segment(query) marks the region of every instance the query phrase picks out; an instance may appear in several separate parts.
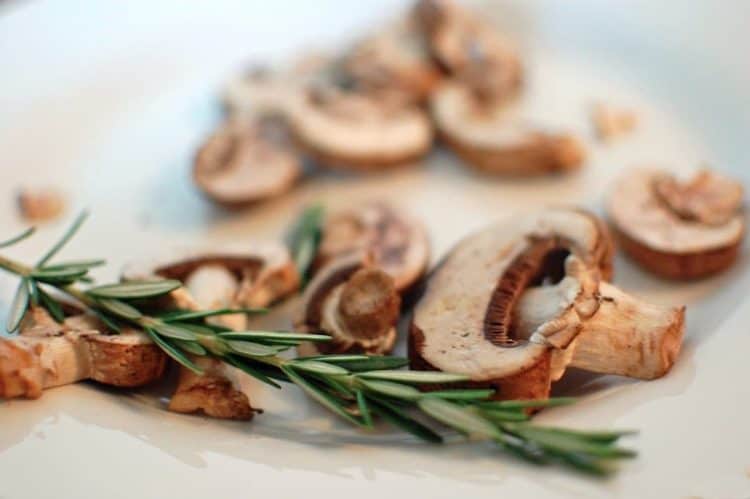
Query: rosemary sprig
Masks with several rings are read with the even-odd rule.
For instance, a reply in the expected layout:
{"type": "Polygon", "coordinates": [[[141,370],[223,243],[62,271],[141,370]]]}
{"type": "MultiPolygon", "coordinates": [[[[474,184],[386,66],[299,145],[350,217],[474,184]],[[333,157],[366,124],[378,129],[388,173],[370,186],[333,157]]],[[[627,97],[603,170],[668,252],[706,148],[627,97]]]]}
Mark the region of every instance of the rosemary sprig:
{"type": "MultiPolygon", "coordinates": [[[[429,443],[442,443],[441,428],[449,427],[472,439],[492,441],[507,452],[536,464],[562,462],[588,474],[605,475],[612,471],[614,461],[635,456],[635,452],[618,446],[619,440],[632,432],[589,432],[537,426],[531,423],[528,410],[572,403],[572,399],[564,398],[536,401],[493,401],[494,390],[463,388],[459,385],[468,381],[467,377],[450,373],[401,370],[409,361],[399,357],[356,355],[323,355],[292,359],[281,358],[278,354],[307,341],[328,341],[330,336],[276,331],[233,331],[205,322],[206,318],[224,314],[264,312],[256,309],[225,309],[202,312],[176,311],[154,316],[144,312],[153,300],[181,286],[178,281],[164,280],[119,283],[80,289],[77,283],[86,281],[89,269],[104,262],[100,260],[49,265],[50,260],[75,233],[86,215],[79,218],[55,246],[33,268],[0,256],[0,268],[21,277],[8,322],[9,331],[16,331],[31,303],[42,306],[58,321],[65,320],[61,304],[44,289],[48,286],[74,299],[99,317],[116,333],[126,324],[142,329],[172,359],[197,373],[202,373],[190,356],[208,356],[221,360],[274,387],[280,388],[279,382],[292,383],[333,413],[353,425],[366,429],[374,427],[376,417],[429,443]],[[424,390],[431,385],[441,389],[424,390]]],[[[308,213],[296,238],[300,268],[306,272],[315,250],[311,227],[319,227],[321,209],[316,208],[312,215],[308,213]]],[[[24,240],[32,231],[28,231],[0,245],[7,246],[24,240]]]]}
{"type": "Polygon", "coordinates": [[[301,279],[302,288],[304,288],[310,277],[311,267],[314,261],[318,246],[322,236],[322,225],[325,212],[324,207],[320,204],[315,204],[306,208],[293,226],[288,236],[288,244],[294,261],[301,279]]]}

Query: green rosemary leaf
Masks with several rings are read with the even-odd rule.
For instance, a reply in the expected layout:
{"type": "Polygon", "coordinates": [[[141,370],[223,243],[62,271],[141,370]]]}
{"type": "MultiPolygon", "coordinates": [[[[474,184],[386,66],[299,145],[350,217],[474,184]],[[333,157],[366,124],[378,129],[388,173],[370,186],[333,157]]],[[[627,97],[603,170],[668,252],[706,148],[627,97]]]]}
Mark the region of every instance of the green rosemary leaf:
{"type": "Polygon", "coordinates": [[[28,282],[28,278],[23,277],[19,283],[16,293],[12,302],[9,315],[7,320],[6,327],[8,333],[15,332],[19,327],[28,309],[30,302],[30,294],[28,282]]]}
{"type": "Polygon", "coordinates": [[[86,270],[106,264],[106,260],[100,259],[96,260],[90,260],[72,261],[59,263],[52,265],[48,265],[41,268],[43,270],[63,270],[67,269],[86,270]]]}
{"type": "Polygon", "coordinates": [[[198,335],[204,335],[211,336],[217,334],[212,328],[207,325],[190,323],[173,323],[175,325],[188,330],[198,335]]]}
{"type": "Polygon", "coordinates": [[[323,205],[317,204],[305,209],[294,226],[289,236],[289,246],[298,271],[302,281],[303,289],[309,277],[309,270],[314,260],[321,237],[324,209],[323,205]]]}
{"type": "Polygon", "coordinates": [[[190,360],[187,356],[165,339],[161,338],[159,334],[148,326],[145,330],[154,343],[158,345],[168,356],[183,366],[189,369],[196,374],[201,375],[203,374],[203,370],[190,360]]]}
{"type": "Polygon", "coordinates": [[[31,227],[26,230],[20,234],[7,240],[0,242],[0,248],[3,248],[11,246],[33,235],[35,231],[35,227],[31,227]]]}
{"type": "Polygon", "coordinates": [[[373,424],[372,415],[370,410],[366,399],[363,392],[360,389],[355,392],[356,395],[357,405],[365,426],[368,428],[373,428],[373,424]]]}
{"type": "Polygon", "coordinates": [[[165,337],[187,341],[198,341],[198,336],[193,331],[176,325],[156,322],[148,326],[160,335],[165,337]]]}
{"type": "MultiPolygon", "coordinates": [[[[397,369],[408,365],[408,359],[400,357],[384,356],[368,356],[363,359],[353,360],[336,360],[335,363],[347,369],[352,372],[359,372],[397,369]]],[[[331,361],[323,355],[319,360],[330,363],[331,361]]]]}
{"type": "Polygon", "coordinates": [[[297,361],[293,361],[289,364],[295,369],[325,376],[346,375],[350,373],[345,369],[341,367],[323,362],[312,360],[299,360],[297,361]]]}
{"type": "Polygon", "coordinates": [[[227,340],[226,343],[232,351],[239,355],[251,357],[263,357],[275,355],[287,349],[287,347],[274,347],[247,341],[227,340]]]}
{"type": "Polygon", "coordinates": [[[102,311],[94,310],[94,312],[98,319],[102,321],[103,324],[113,332],[120,333],[122,329],[120,325],[115,319],[110,317],[102,311]]]}
{"type": "Polygon", "coordinates": [[[418,407],[425,413],[440,422],[464,433],[470,437],[477,438],[500,440],[502,439],[502,433],[493,423],[477,414],[469,409],[455,404],[448,401],[436,398],[423,398],[417,402],[418,407]]]}
{"type": "Polygon", "coordinates": [[[374,379],[398,382],[420,384],[437,384],[461,382],[470,380],[468,376],[441,372],[437,371],[415,371],[393,370],[381,370],[383,371],[365,372],[356,375],[361,378],[374,379]]]}
{"type": "Polygon", "coordinates": [[[428,398],[439,398],[447,400],[469,401],[486,400],[496,393],[494,389],[456,389],[454,390],[445,390],[433,391],[424,393],[424,396],[428,398]]]}
{"type": "Polygon", "coordinates": [[[382,381],[358,379],[356,382],[366,390],[383,396],[410,401],[414,401],[419,399],[422,397],[422,393],[414,387],[388,381],[382,381]]]}
{"type": "Polygon", "coordinates": [[[285,346],[289,348],[299,346],[301,342],[293,340],[269,339],[264,340],[254,340],[258,343],[271,346],[285,346]]]}
{"type": "Polygon", "coordinates": [[[260,365],[255,366],[241,358],[230,354],[222,358],[233,366],[241,370],[252,377],[279,390],[282,387],[271,378],[273,377],[282,381],[288,381],[285,375],[283,376],[278,375],[274,376],[268,372],[264,372],[260,365]]]}
{"type": "Polygon", "coordinates": [[[335,392],[334,395],[339,397],[343,399],[355,400],[355,395],[353,391],[347,386],[336,378],[332,376],[316,375],[316,373],[309,373],[315,376],[321,381],[327,385],[335,392]]]}
{"type": "Polygon", "coordinates": [[[362,360],[366,360],[370,357],[366,355],[354,354],[332,354],[330,355],[318,355],[312,356],[300,357],[296,360],[316,360],[326,362],[332,364],[337,364],[341,363],[362,360]]]}
{"type": "Polygon", "coordinates": [[[57,323],[61,323],[64,321],[65,317],[64,311],[58,301],[53,298],[40,287],[36,286],[40,304],[48,311],[51,316],[57,323]]]}
{"type": "Polygon", "coordinates": [[[317,334],[304,334],[275,331],[243,331],[241,332],[230,331],[219,333],[219,336],[225,339],[269,340],[279,339],[284,340],[318,342],[329,341],[332,339],[329,335],[317,334]]]}
{"type": "Polygon", "coordinates": [[[179,280],[156,280],[154,281],[132,281],[115,284],[105,285],[89,289],[86,293],[98,298],[132,299],[145,298],[150,298],[164,295],[182,286],[179,280]]]}
{"type": "Polygon", "coordinates": [[[194,355],[201,356],[206,356],[208,353],[205,348],[196,342],[192,342],[174,339],[173,341],[176,346],[185,351],[194,355]]]}
{"type": "Polygon", "coordinates": [[[142,316],[141,312],[137,309],[129,304],[119,300],[113,299],[100,299],[96,302],[109,312],[124,319],[131,320],[139,320],[142,316]]]}
{"type": "Polygon", "coordinates": [[[391,405],[378,399],[367,398],[373,411],[384,419],[388,423],[409,433],[426,442],[438,444],[443,443],[443,438],[430,428],[418,421],[408,416],[397,408],[391,405]]]}
{"type": "Polygon", "coordinates": [[[293,382],[314,399],[331,411],[353,424],[359,426],[364,426],[363,422],[352,416],[340,402],[330,395],[317,387],[298,373],[293,369],[287,366],[282,366],[281,368],[289,378],[293,382]]]}
{"type": "Polygon", "coordinates": [[[486,418],[495,422],[521,422],[529,420],[529,416],[526,412],[511,410],[481,410],[481,414],[486,418]]]}
{"type": "Polygon", "coordinates": [[[162,321],[166,322],[189,321],[202,319],[215,316],[235,314],[255,314],[268,312],[268,309],[264,308],[244,308],[236,309],[227,308],[223,309],[220,309],[204,311],[178,311],[168,312],[159,316],[162,321]]]}
{"type": "Polygon", "coordinates": [[[567,453],[583,454],[602,459],[630,458],[636,456],[635,452],[629,449],[625,449],[605,442],[599,442],[588,440],[572,433],[554,428],[550,429],[526,424],[519,424],[513,426],[511,431],[525,439],[530,440],[547,449],[567,453]]]}
{"type": "Polygon", "coordinates": [[[576,399],[572,397],[559,397],[550,399],[530,400],[494,401],[481,402],[477,405],[483,408],[504,410],[511,409],[545,408],[570,405],[576,402],[576,399]]]}
{"type": "Polygon", "coordinates": [[[546,454],[550,454],[579,471],[587,473],[595,476],[604,477],[611,475],[615,468],[608,462],[600,460],[590,456],[579,454],[557,451],[548,449],[546,454]]]}
{"type": "Polygon", "coordinates": [[[37,283],[33,279],[29,279],[28,282],[29,289],[31,302],[34,306],[39,305],[40,301],[39,294],[39,287],[37,283]]]}
{"type": "Polygon", "coordinates": [[[53,284],[68,284],[74,282],[87,274],[87,269],[64,269],[55,269],[51,270],[45,269],[36,269],[31,272],[31,277],[41,282],[53,284]]]}
{"type": "Polygon", "coordinates": [[[88,216],[88,211],[83,211],[74,221],[68,230],[64,233],[62,237],[39,261],[36,266],[38,267],[42,267],[54,257],[77,232],[88,216]]]}

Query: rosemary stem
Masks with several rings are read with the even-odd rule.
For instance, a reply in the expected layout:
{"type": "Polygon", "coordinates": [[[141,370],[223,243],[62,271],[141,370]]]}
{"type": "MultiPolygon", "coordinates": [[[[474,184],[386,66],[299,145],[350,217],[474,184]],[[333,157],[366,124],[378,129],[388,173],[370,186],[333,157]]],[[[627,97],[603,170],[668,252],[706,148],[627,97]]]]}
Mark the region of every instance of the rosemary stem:
{"type": "Polygon", "coordinates": [[[11,273],[24,277],[28,276],[32,272],[31,268],[23,264],[7,258],[0,255],[0,268],[1,268],[11,273]]]}

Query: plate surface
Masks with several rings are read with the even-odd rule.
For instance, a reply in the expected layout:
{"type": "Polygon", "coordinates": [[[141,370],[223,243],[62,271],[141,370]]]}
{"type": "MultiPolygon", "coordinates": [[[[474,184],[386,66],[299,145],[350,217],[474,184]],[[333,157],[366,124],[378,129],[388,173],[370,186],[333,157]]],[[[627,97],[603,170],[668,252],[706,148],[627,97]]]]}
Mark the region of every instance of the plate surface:
{"type": "MultiPolygon", "coordinates": [[[[437,259],[463,235],[499,217],[548,202],[580,204],[600,212],[606,187],[613,177],[634,164],[658,164],[682,170],[708,162],[750,183],[746,146],[750,120],[750,66],[741,47],[750,46],[744,23],[750,16],[748,2],[573,2],[492,2],[482,8],[517,37],[529,55],[531,75],[527,111],[538,122],[575,131],[586,140],[590,154],[585,171],[569,177],[530,180],[486,179],[469,174],[447,151],[436,151],[424,165],[366,178],[325,174],[304,183],[291,195],[245,212],[227,213],[208,205],[191,186],[188,170],[194,148],[221,117],[216,97],[223,81],[249,61],[282,57],[306,48],[338,46],[398,11],[402,1],[322,2],[279,0],[272,2],[99,2],[76,9],[74,4],[39,1],[6,5],[0,12],[0,238],[23,228],[15,213],[15,194],[21,185],[55,185],[67,192],[74,209],[89,206],[94,214],[83,231],[63,252],[69,257],[108,257],[112,265],[96,277],[111,280],[125,261],[196,243],[238,242],[276,238],[304,203],[320,199],[333,208],[376,197],[388,199],[427,221],[437,259]],[[636,107],[643,123],[634,135],[605,147],[595,143],[588,119],[589,106],[597,99],[636,107]]],[[[559,470],[532,468],[504,457],[492,447],[456,444],[438,448],[420,445],[398,434],[361,435],[339,424],[290,387],[281,394],[254,388],[253,403],[268,411],[251,423],[232,423],[166,413],[158,390],[121,394],[84,384],[52,390],[37,401],[0,402],[0,497],[232,497],[250,495],[345,497],[542,497],[686,497],[733,498],[750,497],[749,375],[750,267],[746,250],[734,271],[706,281],[679,286],[650,277],[621,258],[617,262],[616,284],[655,301],[689,305],[687,342],[679,362],[669,377],[649,384],[573,373],[555,390],[584,397],[577,406],[546,411],[538,420],[549,424],[642,430],[630,443],[642,454],[611,481],[594,481],[559,470]]],[[[63,226],[59,222],[9,254],[26,260],[43,251],[63,226]]],[[[5,276],[0,277],[0,316],[7,310],[15,284],[5,276]]],[[[291,302],[267,320],[287,325],[291,302]]]]}

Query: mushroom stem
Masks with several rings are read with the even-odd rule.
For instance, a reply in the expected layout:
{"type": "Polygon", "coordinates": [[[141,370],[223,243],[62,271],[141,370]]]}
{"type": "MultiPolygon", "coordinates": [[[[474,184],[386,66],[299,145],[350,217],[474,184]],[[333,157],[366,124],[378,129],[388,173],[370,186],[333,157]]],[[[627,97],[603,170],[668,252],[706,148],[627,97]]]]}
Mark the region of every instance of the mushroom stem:
{"type": "Polygon", "coordinates": [[[166,358],[159,348],[138,332],[109,337],[93,331],[89,334],[69,333],[51,337],[14,337],[0,340],[0,398],[39,398],[45,389],[90,379],[113,386],[132,387],[144,385],[160,377],[166,365],[166,358]]]}
{"type": "MultiPolygon", "coordinates": [[[[600,306],[595,314],[583,322],[582,329],[578,336],[570,366],[597,373],[618,375],[647,380],[658,378],[666,374],[671,368],[679,353],[684,333],[685,307],[667,307],[649,303],[627,294],[609,283],[601,282],[600,287],[600,306]]],[[[548,301],[558,293],[555,285],[530,289],[526,291],[519,304],[516,313],[521,328],[525,330],[538,322],[538,303],[548,301]]]]}

